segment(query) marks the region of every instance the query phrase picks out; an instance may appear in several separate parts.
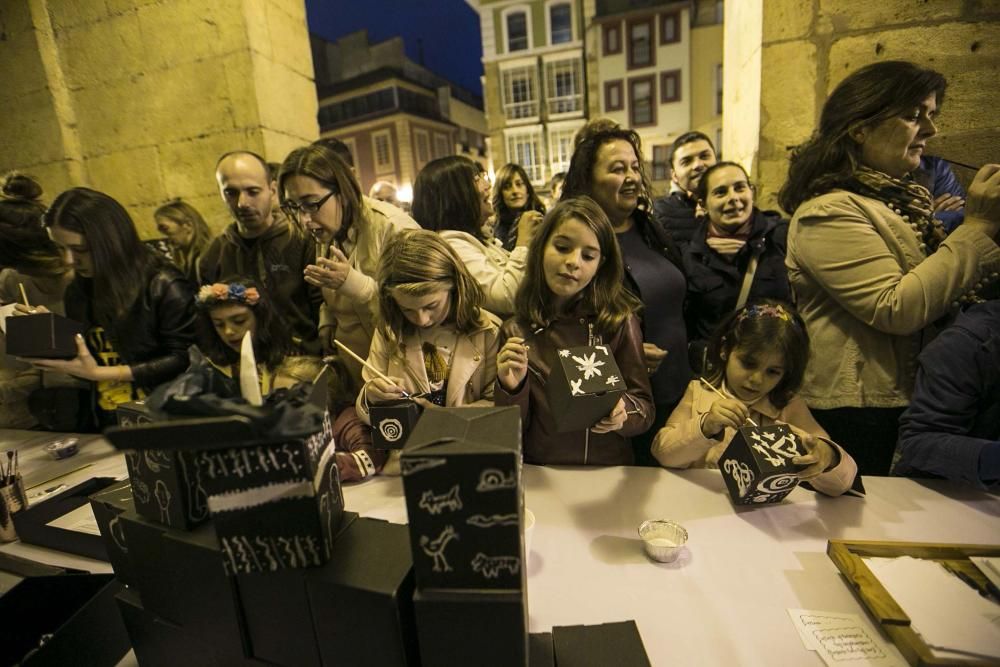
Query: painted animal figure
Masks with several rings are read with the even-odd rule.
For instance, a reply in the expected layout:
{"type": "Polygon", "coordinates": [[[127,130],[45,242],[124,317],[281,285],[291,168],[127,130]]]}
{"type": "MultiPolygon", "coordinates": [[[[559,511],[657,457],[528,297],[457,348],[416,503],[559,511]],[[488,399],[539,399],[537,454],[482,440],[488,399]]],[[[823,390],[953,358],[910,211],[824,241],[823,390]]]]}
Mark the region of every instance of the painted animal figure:
{"type": "Polygon", "coordinates": [[[507,569],[511,575],[517,574],[520,564],[520,559],[514,556],[502,556],[490,557],[480,552],[476,554],[472,562],[472,566],[473,570],[480,573],[486,578],[497,578],[502,570],[507,569]]]}
{"type": "Polygon", "coordinates": [[[418,504],[418,506],[433,515],[439,514],[444,510],[456,511],[462,508],[462,503],[459,493],[459,485],[455,484],[448,493],[441,495],[436,495],[430,490],[424,491],[418,504]]]}
{"type": "Polygon", "coordinates": [[[425,554],[433,559],[433,571],[437,572],[446,571],[452,571],[444,555],[444,551],[448,543],[454,539],[458,539],[458,536],[452,525],[448,525],[442,531],[437,538],[432,540],[426,535],[420,537],[420,545],[425,554]]]}

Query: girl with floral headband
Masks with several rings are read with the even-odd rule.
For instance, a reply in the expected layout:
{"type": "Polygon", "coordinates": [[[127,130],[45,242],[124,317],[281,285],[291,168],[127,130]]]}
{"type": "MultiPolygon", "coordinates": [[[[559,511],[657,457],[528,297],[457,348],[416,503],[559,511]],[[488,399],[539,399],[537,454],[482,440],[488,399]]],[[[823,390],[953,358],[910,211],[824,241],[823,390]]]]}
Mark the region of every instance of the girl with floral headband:
{"type": "Polygon", "coordinates": [[[652,453],[663,466],[672,468],[717,467],[719,459],[738,429],[751,420],[759,426],[786,423],[799,437],[808,453],[792,460],[798,465],[808,465],[797,473],[802,481],[809,481],[815,489],[828,495],[839,495],[850,489],[857,472],[856,464],[849,454],[832,441],[811,415],[805,403],[796,393],[801,385],[809,355],[809,340],[802,320],[791,307],[776,301],[765,300],[745,307],[730,316],[716,332],[708,347],[707,379],[690,382],[683,398],[653,441],[652,453]]]}
{"type": "Polygon", "coordinates": [[[225,282],[203,285],[197,294],[199,347],[205,355],[221,372],[230,377],[237,377],[240,364],[240,353],[244,335],[250,331],[263,395],[271,390],[273,376],[284,359],[293,349],[288,330],[276,316],[269,302],[248,279],[236,278],[225,282]]]}

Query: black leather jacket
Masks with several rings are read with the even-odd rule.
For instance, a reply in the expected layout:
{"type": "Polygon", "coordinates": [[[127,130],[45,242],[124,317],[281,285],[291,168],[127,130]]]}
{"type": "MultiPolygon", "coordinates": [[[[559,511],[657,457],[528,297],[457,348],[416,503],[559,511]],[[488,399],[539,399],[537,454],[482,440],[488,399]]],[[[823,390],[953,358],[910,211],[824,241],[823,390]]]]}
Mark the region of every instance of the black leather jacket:
{"type": "Polygon", "coordinates": [[[673,192],[654,201],[652,216],[654,221],[661,227],[669,232],[682,251],[691,241],[699,225],[699,220],[695,217],[696,209],[696,203],[681,192],[673,192]]]}
{"type": "MultiPolygon", "coordinates": [[[[150,269],[145,289],[127,312],[105,328],[115,352],[131,367],[135,385],[147,390],[175,377],[188,367],[188,347],[196,342],[194,288],[175,266],[158,261],[150,269]]],[[[67,288],[65,296],[66,316],[83,324],[88,329],[95,325],[92,305],[93,282],[89,279],[77,278],[67,288]]]]}

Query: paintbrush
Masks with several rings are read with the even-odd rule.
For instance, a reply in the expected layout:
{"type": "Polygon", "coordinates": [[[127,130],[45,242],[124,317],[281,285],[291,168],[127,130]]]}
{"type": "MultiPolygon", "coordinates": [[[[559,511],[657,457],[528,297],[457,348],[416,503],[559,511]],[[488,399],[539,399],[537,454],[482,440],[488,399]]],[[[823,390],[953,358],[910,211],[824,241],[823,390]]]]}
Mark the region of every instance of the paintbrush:
{"type": "Polygon", "coordinates": [[[27,297],[26,292],[24,288],[23,283],[19,282],[18,284],[20,291],[25,307],[30,310],[31,307],[27,297]]]}
{"type": "MultiPolygon", "coordinates": [[[[395,382],[376,368],[372,366],[364,359],[359,356],[338,340],[334,339],[334,343],[354,359],[374,373],[379,377],[389,383],[396,384],[395,382]]],[[[405,391],[401,391],[404,398],[411,398],[411,395],[405,391]]]]}
{"type": "MultiPolygon", "coordinates": [[[[724,394],[707,380],[703,377],[699,377],[699,381],[704,385],[723,398],[731,398],[724,394]]],[[[758,427],[758,425],[751,419],[748,416],[746,420],[752,427],[758,427]]]]}

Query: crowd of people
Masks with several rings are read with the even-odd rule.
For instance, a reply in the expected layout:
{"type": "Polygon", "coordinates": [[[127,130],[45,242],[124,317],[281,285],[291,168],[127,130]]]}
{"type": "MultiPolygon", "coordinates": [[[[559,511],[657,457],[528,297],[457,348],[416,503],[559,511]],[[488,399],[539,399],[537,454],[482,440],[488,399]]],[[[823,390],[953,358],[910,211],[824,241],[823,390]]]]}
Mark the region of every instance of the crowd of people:
{"type": "Polygon", "coordinates": [[[427,409],[481,404],[518,406],[522,416],[524,461],[537,464],[713,466],[743,424],[787,424],[803,444],[798,476],[820,492],[836,496],[850,488],[857,474],[939,476],[987,488],[1000,482],[1000,246],[1000,165],[986,165],[976,172],[966,195],[946,161],[925,155],[947,84],[942,74],[912,63],[889,60],[850,73],[830,94],[811,139],[794,149],[778,201],[785,212],[760,210],[745,166],[721,160],[707,135],[687,131],[670,148],[671,192],[655,196],[637,132],[606,119],[592,119],[577,133],[569,169],[537,192],[522,165],[504,164],[492,182],[482,166],[459,155],[432,160],[416,176],[411,207],[404,211],[391,184],[379,181],[364,195],[346,145],[328,138],[294,150],[278,166],[245,149],[221,155],[214,176],[233,221],[215,237],[192,205],[176,199],[155,210],[155,225],[170,246],[169,258],[142,241],[126,209],[107,194],[77,186],[44,205],[41,186],[23,174],[7,175],[0,198],[0,303],[17,303],[15,315],[60,312],[84,326],[74,359],[7,360],[0,372],[1,426],[95,431],[114,422],[115,406],[144,396],[186,369],[194,345],[222,376],[238,377],[242,342],[251,336],[262,393],[313,377],[325,363],[337,370],[331,400],[342,477],[349,481],[398,470],[398,458],[371,445],[370,406],[411,396],[427,409]],[[604,345],[617,363],[626,390],[610,412],[585,429],[561,433],[545,386],[560,349],[604,345]]]}

